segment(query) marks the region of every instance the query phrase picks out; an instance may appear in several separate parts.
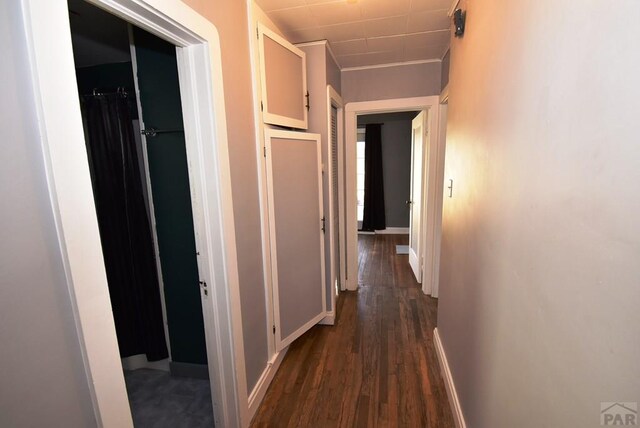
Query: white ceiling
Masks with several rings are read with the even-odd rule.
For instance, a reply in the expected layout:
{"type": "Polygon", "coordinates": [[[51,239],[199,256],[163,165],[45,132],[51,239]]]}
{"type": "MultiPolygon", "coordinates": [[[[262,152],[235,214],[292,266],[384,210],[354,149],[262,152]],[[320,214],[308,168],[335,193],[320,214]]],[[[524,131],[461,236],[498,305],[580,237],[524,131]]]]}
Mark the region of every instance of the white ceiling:
{"type": "Polygon", "coordinates": [[[336,55],[341,67],[355,67],[418,60],[441,59],[449,46],[450,36],[450,18],[446,15],[453,0],[356,0],[355,2],[344,0],[255,0],[259,5],[292,43],[299,43],[327,39],[336,55]]]}

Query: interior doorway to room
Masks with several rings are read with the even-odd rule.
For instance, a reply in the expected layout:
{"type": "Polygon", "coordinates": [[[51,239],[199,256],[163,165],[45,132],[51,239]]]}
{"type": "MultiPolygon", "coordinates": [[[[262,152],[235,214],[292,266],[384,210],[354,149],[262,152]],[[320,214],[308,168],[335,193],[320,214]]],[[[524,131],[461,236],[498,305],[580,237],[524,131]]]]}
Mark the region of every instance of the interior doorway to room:
{"type": "Polygon", "coordinates": [[[81,0],[71,0],[69,10],[77,80],[92,184],[111,303],[132,416],[136,426],[180,425],[213,426],[213,413],[201,292],[208,293],[199,279],[194,223],[175,46],[81,0]]]}
{"type": "Polygon", "coordinates": [[[364,283],[363,266],[374,242],[380,244],[385,241],[387,257],[399,260],[403,263],[410,263],[411,249],[417,250],[416,238],[420,233],[420,204],[422,189],[422,159],[423,147],[422,128],[416,131],[413,127],[413,123],[423,123],[426,112],[416,110],[385,113],[365,114],[357,116],[356,165],[357,217],[358,221],[359,283],[364,283]],[[383,239],[375,239],[370,236],[375,235],[389,235],[383,239]]]}
{"type": "MultiPolygon", "coordinates": [[[[437,261],[439,246],[435,239],[441,226],[437,217],[442,205],[442,192],[440,188],[444,171],[444,139],[439,138],[440,116],[439,97],[434,96],[348,103],[345,109],[345,132],[346,138],[345,161],[346,258],[347,272],[358,272],[360,264],[358,242],[364,233],[405,233],[408,241],[402,245],[408,245],[409,255],[413,247],[416,257],[414,278],[418,281],[422,280],[421,288],[425,294],[437,296],[437,287],[433,282],[437,275],[437,261]],[[367,169],[375,166],[366,161],[366,143],[361,145],[358,151],[358,141],[366,140],[367,130],[358,132],[359,125],[367,115],[389,114],[408,111],[413,112],[405,129],[409,132],[405,154],[408,158],[404,163],[406,178],[402,202],[406,227],[400,229],[391,227],[387,223],[387,211],[378,203],[388,197],[373,199],[378,206],[371,210],[374,215],[367,216],[366,204],[371,202],[372,195],[366,196],[365,187],[369,185],[380,190],[379,194],[386,192],[383,178],[367,177],[367,169]],[[413,129],[411,124],[418,112],[422,112],[417,120],[422,129],[413,129]],[[358,210],[358,200],[363,209],[358,210]],[[416,238],[410,243],[409,236],[416,238]],[[360,175],[357,169],[360,162],[360,175]],[[412,182],[415,186],[412,192],[412,182]]],[[[346,281],[347,289],[354,290],[358,287],[357,275],[347,275],[346,281]]],[[[384,126],[378,125],[380,136],[384,126]]],[[[384,164],[378,159],[379,164],[384,168],[384,164]]],[[[400,250],[408,251],[406,246],[400,250]]],[[[369,125],[375,127],[375,122],[369,125]]]]}

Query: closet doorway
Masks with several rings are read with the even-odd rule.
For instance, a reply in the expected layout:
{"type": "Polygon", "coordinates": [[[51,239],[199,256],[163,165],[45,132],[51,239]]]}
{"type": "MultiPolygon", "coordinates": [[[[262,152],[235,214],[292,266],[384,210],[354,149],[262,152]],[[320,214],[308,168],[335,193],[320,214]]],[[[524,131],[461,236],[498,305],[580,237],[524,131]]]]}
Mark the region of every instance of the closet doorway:
{"type": "Polygon", "coordinates": [[[200,281],[192,205],[179,80],[175,46],[100,9],[81,0],[70,0],[69,7],[71,32],[87,154],[103,256],[118,344],[133,421],[136,427],[176,426],[211,427],[214,423],[201,293],[208,295],[206,282],[200,281]]]}

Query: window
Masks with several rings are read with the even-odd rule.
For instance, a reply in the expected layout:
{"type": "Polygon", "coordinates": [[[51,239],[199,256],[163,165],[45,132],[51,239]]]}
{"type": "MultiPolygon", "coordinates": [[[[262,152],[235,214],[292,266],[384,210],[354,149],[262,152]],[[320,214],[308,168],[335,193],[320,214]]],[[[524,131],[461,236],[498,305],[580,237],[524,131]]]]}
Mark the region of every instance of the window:
{"type": "Polygon", "coordinates": [[[364,200],[365,165],[365,128],[358,128],[357,133],[356,161],[357,173],[357,192],[356,196],[357,200],[357,218],[358,222],[363,222],[364,200]]]}

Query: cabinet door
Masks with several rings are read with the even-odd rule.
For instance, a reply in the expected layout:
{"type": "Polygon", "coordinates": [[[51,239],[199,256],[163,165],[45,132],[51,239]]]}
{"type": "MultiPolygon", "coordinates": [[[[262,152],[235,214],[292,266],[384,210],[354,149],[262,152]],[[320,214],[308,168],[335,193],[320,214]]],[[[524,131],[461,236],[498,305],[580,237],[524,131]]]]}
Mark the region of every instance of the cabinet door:
{"type": "Polygon", "coordinates": [[[315,134],[267,129],[266,134],[266,158],[269,213],[272,281],[273,288],[276,347],[279,352],[326,316],[324,241],[324,223],[321,173],[320,136],[315,134]]]}
{"type": "Polygon", "coordinates": [[[308,98],[306,76],[306,60],[305,53],[277,34],[260,24],[258,30],[260,62],[262,115],[264,123],[300,129],[307,129],[308,98]]]}

